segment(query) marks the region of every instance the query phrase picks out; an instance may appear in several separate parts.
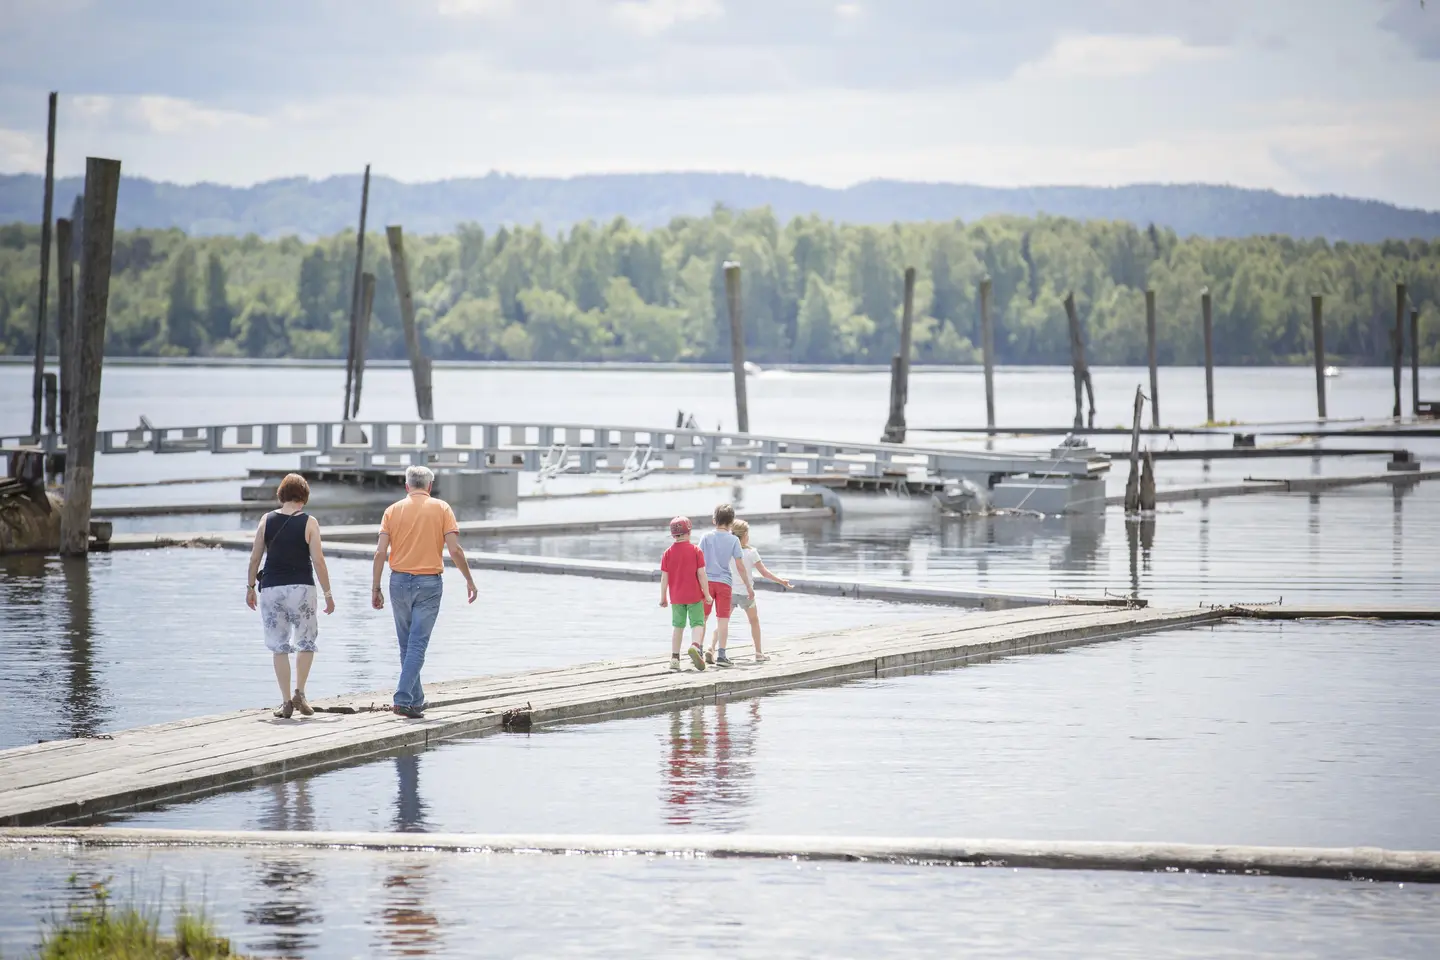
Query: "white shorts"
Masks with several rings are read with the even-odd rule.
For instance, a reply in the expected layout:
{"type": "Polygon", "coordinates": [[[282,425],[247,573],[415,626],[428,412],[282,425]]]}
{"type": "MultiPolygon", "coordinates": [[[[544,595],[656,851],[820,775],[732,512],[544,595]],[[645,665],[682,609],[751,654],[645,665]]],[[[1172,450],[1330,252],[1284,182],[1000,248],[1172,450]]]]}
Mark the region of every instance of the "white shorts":
{"type": "Polygon", "coordinates": [[[259,593],[259,607],[262,619],[266,647],[274,654],[316,651],[318,634],[317,593],[315,585],[294,584],[262,588],[259,593]]]}

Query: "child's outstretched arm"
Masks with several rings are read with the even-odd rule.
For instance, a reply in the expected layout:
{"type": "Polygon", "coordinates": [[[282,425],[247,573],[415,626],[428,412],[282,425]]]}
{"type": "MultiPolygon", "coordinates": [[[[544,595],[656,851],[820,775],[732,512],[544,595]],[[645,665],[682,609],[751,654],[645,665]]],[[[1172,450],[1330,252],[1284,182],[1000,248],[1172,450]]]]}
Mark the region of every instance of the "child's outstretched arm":
{"type": "Polygon", "coordinates": [[[660,582],[660,598],[659,605],[662,607],[668,607],[668,572],[662,571],[660,582]]]}
{"type": "Polygon", "coordinates": [[[756,566],[757,572],[764,578],[788,588],[792,586],[790,582],[774,574],[764,565],[763,561],[757,561],[756,566]]]}
{"type": "Polygon", "coordinates": [[[697,569],[697,578],[706,604],[713,604],[713,597],[711,592],[707,574],[705,568],[702,566],[697,569]]]}

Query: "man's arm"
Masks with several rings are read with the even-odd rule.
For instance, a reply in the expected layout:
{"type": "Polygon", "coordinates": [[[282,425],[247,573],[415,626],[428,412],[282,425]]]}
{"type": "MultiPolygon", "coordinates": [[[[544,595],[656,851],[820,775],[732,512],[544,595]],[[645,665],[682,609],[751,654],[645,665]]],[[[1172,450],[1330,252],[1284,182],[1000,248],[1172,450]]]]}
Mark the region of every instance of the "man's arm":
{"type": "Polygon", "coordinates": [[[381,532],[378,539],[372,567],[372,607],[378,610],[384,608],[384,599],[381,587],[381,578],[388,556],[390,541],[389,533],[381,532]]]}
{"type": "Polygon", "coordinates": [[[467,586],[467,603],[473,603],[478,595],[478,591],[460,543],[458,533],[450,532],[445,535],[445,543],[452,561],[464,576],[467,586]]]}

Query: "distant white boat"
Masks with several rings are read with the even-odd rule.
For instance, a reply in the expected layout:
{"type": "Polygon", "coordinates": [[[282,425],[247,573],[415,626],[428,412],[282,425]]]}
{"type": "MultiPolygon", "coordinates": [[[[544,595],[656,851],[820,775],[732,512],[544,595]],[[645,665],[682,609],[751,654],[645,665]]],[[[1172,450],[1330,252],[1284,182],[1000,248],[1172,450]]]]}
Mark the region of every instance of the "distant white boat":
{"type": "Polygon", "coordinates": [[[1338,367],[1331,365],[1333,366],[1326,366],[1323,372],[1325,378],[1336,378],[1341,375],[1341,371],[1338,367]]]}
{"type": "Polygon", "coordinates": [[[763,369],[756,363],[749,361],[745,361],[744,366],[745,373],[748,375],[758,375],[763,373],[763,369]]]}

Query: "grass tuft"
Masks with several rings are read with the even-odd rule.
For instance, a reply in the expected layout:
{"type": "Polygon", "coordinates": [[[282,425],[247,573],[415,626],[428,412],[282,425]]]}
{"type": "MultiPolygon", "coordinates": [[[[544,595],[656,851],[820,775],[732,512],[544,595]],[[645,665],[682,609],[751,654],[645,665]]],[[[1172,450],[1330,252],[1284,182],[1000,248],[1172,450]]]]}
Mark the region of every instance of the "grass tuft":
{"type": "Polygon", "coordinates": [[[42,933],[38,954],[39,960],[216,960],[233,957],[229,940],[217,935],[212,923],[203,911],[196,912],[183,905],[175,917],[173,937],[160,935],[158,911],[148,912],[132,904],[113,905],[108,879],[83,885],[72,875],[71,886],[80,895],[67,907],[63,916],[50,922],[42,933]]]}

